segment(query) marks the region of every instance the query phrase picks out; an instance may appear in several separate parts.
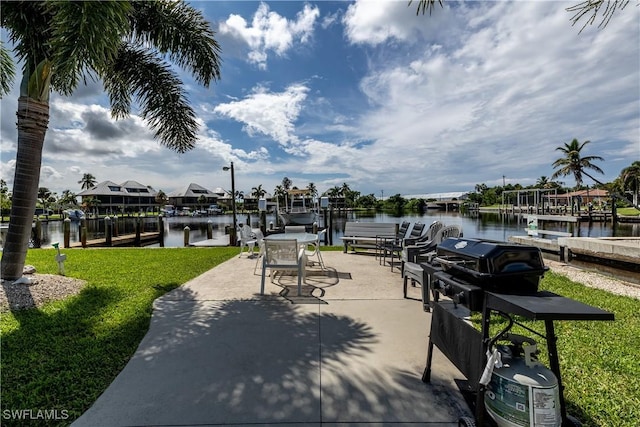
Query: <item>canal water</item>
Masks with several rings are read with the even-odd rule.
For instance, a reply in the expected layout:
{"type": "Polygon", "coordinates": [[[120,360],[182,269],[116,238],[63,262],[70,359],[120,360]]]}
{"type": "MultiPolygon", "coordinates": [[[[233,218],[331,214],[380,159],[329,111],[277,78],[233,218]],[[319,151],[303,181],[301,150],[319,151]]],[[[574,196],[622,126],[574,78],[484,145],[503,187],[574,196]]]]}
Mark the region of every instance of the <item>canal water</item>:
{"type": "MultiPolygon", "coordinates": [[[[399,223],[405,220],[411,222],[421,222],[428,225],[437,220],[449,225],[461,225],[465,237],[501,241],[507,241],[511,235],[526,235],[526,216],[489,213],[463,214],[459,212],[447,212],[436,210],[430,210],[422,214],[412,213],[396,216],[383,213],[364,213],[360,212],[334,213],[332,238],[334,245],[340,245],[345,223],[349,221],[372,222],[388,222],[399,223]]],[[[193,244],[207,239],[207,230],[210,223],[214,237],[222,242],[229,242],[226,232],[232,223],[232,215],[220,215],[208,217],[170,217],[164,219],[165,236],[164,247],[184,247],[184,230],[187,225],[190,229],[189,243],[193,244]]],[[[586,237],[640,237],[640,223],[628,223],[618,224],[614,227],[608,222],[577,223],[545,222],[543,226],[546,230],[570,232],[575,236],[586,237]]],[[[595,270],[640,285],[640,272],[623,270],[605,265],[594,264],[573,260],[571,264],[584,269],[595,270]]],[[[43,232],[42,247],[50,247],[52,243],[63,242],[63,230],[61,221],[43,222],[43,232]]],[[[87,220],[88,239],[104,238],[104,220],[87,220]]],[[[118,233],[121,235],[135,232],[135,218],[118,218],[118,233]]],[[[259,227],[259,216],[255,214],[248,215],[241,213],[236,217],[239,224],[250,223],[253,229],[259,227]]],[[[157,231],[158,219],[154,217],[142,218],[143,231],[157,231]]],[[[72,221],[70,241],[76,242],[80,241],[78,223],[72,221]]],[[[267,215],[267,229],[271,223],[275,224],[275,215],[267,215]]],[[[318,221],[321,228],[326,226],[322,215],[318,221]]],[[[557,260],[557,256],[546,254],[544,256],[557,260]]],[[[159,247],[159,242],[148,247],[159,247]]]]}
{"type": "MultiPolygon", "coordinates": [[[[437,220],[449,225],[461,225],[465,237],[504,241],[514,235],[526,235],[526,216],[516,215],[503,215],[492,213],[463,214],[459,212],[447,212],[436,210],[430,210],[422,214],[414,213],[395,216],[384,213],[344,212],[340,214],[334,212],[332,237],[334,245],[340,245],[345,223],[349,221],[372,222],[390,222],[399,223],[403,221],[430,223],[437,220]]],[[[209,222],[213,230],[213,237],[224,239],[226,230],[232,225],[232,215],[220,215],[207,217],[190,217],[184,216],[164,218],[165,234],[164,247],[184,247],[184,229],[187,225],[190,229],[190,243],[206,240],[209,222]]],[[[544,229],[549,230],[571,232],[574,236],[585,237],[640,237],[640,223],[626,224],[617,224],[615,228],[608,222],[583,222],[577,223],[545,222],[544,229]]],[[[43,236],[42,247],[50,246],[52,242],[63,242],[62,221],[43,222],[43,236]]],[[[104,220],[87,220],[88,239],[104,237],[104,220]]],[[[135,218],[125,218],[118,219],[118,234],[135,233],[135,218]]],[[[259,227],[259,216],[255,214],[248,215],[242,213],[237,215],[237,223],[242,224],[249,222],[253,228],[259,227]]],[[[157,231],[158,218],[154,217],[142,218],[143,231],[157,231]]],[[[71,222],[71,242],[79,241],[78,222],[71,222]]],[[[267,215],[267,227],[275,223],[275,215],[267,215]]],[[[324,219],[321,215],[318,222],[321,228],[325,226],[324,219]]]]}

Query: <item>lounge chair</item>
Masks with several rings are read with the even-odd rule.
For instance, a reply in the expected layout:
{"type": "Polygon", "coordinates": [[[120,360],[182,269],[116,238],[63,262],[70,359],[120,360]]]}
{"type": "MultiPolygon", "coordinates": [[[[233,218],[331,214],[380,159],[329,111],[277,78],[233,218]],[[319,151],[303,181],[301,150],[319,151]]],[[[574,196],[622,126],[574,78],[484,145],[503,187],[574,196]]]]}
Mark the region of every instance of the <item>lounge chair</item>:
{"type": "Polygon", "coordinates": [[[408,242],[414,242],[422,235],[425,225],[425,224],[419,222],[414,224],[408,237],[404,238],[398,242],[394,241],[382,245],[382,263],[383,265],[386,261],[387,254],[391,257],[390,263],[391,271],[393,271],[394,263],[394,259],[396,254],[400,260],[401,253],[408,242]]]}
{"type": "MultiPolygon", "coordinates": [[[[411,223],[408,221],[403,221],[399,227],[392,241],[389,237],[378,237],[376,240],[376,258],[380,257],[382,260],[384,245],[388,243],[392,243],[400,244],[402,240],[406,237],[407,232],[411,223]]],[[[382,261],[379,262],[382,264],[382,261]]]]}
{"type": "MultiPolygon", "coordinates": [[[[452,237],[462,237],[462,228],[457,225],[441,227],[437,232],[432,240],[422,245],[417,249],[411,246],[406,248],[412,255],[413,262],[403,260],[402,268],[403,286],[403,297],[407,299],[407,291],[408,281],[411,280],[411,285],[415,287],[417,282],[422,286],[422,301],[424,311],[430,311],[430,294],[433,290],[431,288],[431,277],[427,274],[419,263],[421,257],[435,252],[437,245],[447,238],[452,237]]],[[[402,255],[408,258],[409,255],[402,255]]]]}

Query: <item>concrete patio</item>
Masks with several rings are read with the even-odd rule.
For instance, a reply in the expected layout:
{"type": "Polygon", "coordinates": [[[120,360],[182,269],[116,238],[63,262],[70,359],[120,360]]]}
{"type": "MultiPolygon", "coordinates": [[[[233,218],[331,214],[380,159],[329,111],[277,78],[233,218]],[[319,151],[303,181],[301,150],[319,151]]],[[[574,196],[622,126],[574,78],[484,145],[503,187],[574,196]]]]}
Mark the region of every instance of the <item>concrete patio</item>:
{"type": "MultiPolygon", "coordinates": [[[[322,252],[328,270],[309,269],[302,296],[298,297],[295,277],[285,276],[267,284],[265,296],[259,295],[260,275],[254,274],[255,259],[237,256],[163,296],[155,302],[150,329],[127,366],[87,412],[74,422],[73,426],[304,425],[370,425],[420,424],[432,426],[455,426],[460,416],[471,414],[454,381],[463,377],[436,349],[431,384],[420,381],[426,360],[430,314],[423,312],[421,301],[402,298],[402,281],[397,269],[380,266],[374,256],[322,252]]],[[[419,299],[420,289],[410,289],[410,295],[419,299]]]]}

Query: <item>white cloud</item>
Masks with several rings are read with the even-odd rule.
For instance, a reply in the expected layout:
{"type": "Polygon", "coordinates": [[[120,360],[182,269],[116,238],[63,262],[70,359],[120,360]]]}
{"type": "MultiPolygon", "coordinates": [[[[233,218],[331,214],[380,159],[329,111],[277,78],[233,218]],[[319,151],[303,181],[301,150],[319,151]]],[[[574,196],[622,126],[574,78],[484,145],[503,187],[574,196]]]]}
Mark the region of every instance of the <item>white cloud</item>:
{"type": "Polygon", "coordinates": [[[286,148],[291,148],[293,144],[297,142],[297,138],[294,133],[296,120],[302,108],[302,104],[305,100],[309,89],[301,84],[293,84],[280,93],[269,92],[265,87],[256,87],[253,92],[242,100],[216,106],[214,112],[233,119],[244,124],[244,129],[249,135],[262,134],[268,136],[286,148]]]}
{"type": "MultiPolygon", "coordinates": [[[[421,171],[408,185],[425,188],[442,188],[465,182],[480,182],[504,175],[521,176],[525,167],[532,184],[539,175],[550,175],[552,162],[558,156],[554,148],[574,138],[581,140],[628,140],[633,147],[621,146],[622,151],[638,153],[638,121],[639,59],[637,42],[620,45],[620,40],[638,40],[637,13],[621,14],[604,30],[579,32],[569,22],[563,4],[540,2],[488,2],[473,9],[456,9],[457,26],[476,30],[458,34],[459,41],[435,46],[427,42],[406,58],[397,58],[386,63],[371,61],[369,74],[361,81],[361,88],[374,107],[363,114],[357,128],[362,139],[373,142],[361,152],[391,186],[404,189],[407,170],[421,171]],[[487,12],[478,18],[478,7],[487,12]]],[[[397,5],[381,3],[372,4],[357,2],[345,18],[350,41],[374,44],[399,39],[410,40],[411,25],[394,18],[397,5]]],[[[426,27],[439,17],[421,17],[426,27]]],[[[620,170],[611,171],[607,180],[612,180],[620,170]]]]}
{"type": "Polygon", "coordinates": [[[309,42],[313,34],[313,29],[320,13],[318,8],[305,3],[302,11],[298,12],[295,20],[290,20],[270,10],[266,3],[260,3],[250,25],[242,16],[231,14],[226,21],[220,24],[219,31],[222,35],[228,35],[243,41],[251,49],[247,55],[249,62],[257,64],[259,68],[266,69],[269,51],[279,56],[285,56],[288,51],[294,47],[295,43],[303,44],[309,42]]]}

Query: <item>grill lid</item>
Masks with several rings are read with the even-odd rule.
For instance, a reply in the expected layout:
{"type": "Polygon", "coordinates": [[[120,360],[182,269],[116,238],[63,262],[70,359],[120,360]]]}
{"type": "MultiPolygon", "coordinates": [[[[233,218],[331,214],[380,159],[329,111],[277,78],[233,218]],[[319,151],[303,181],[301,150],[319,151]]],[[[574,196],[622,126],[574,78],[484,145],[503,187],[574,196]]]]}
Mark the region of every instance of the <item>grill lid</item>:
{"type": "Polygon", "coordinates": [[[540,249],[536,247],[495,241],[464,238],[448,238],[436,247],[436,260],[449,274],[460,278],[471,284],[477,285],[493,291],[508,293],[524,293],[537,291],[538,283],[546,270],[540,249]]]}

